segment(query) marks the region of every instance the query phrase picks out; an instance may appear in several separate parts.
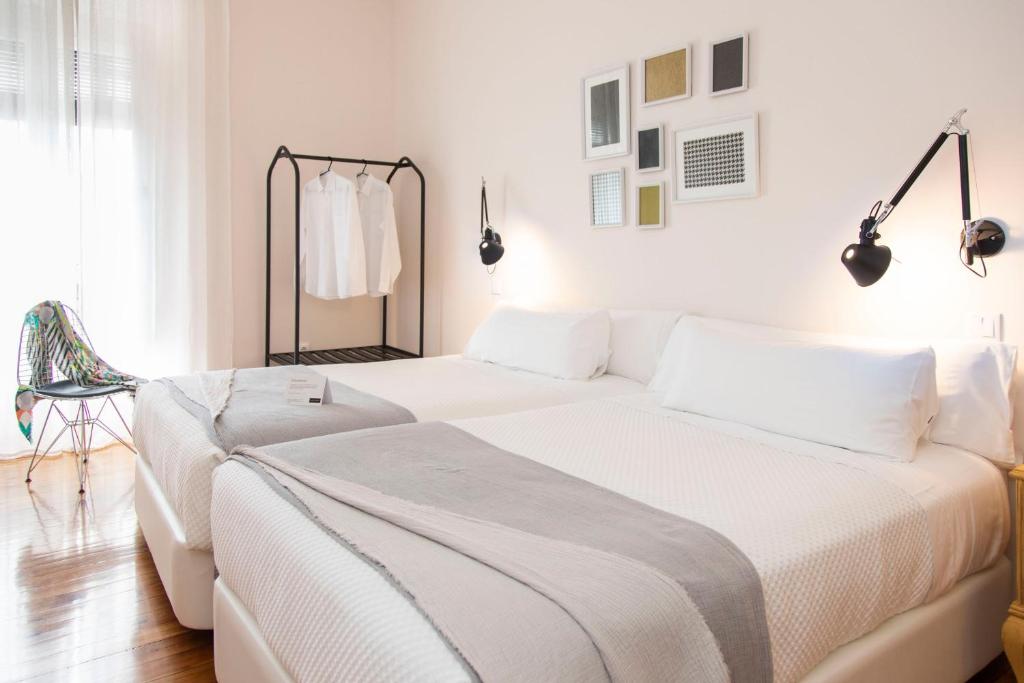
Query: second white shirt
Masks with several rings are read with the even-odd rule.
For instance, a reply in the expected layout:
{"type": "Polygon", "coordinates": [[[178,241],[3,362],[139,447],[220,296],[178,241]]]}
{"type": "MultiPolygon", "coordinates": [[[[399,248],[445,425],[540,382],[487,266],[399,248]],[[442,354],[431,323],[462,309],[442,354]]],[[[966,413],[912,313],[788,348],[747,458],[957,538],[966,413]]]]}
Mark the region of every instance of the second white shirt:
{"type": "Polygon", "coordinates": [[[358,201],[364,240],[366,269],[366,287],[370,296],[383,296],[392,293],[394,283],[401,269],[401,262],[394,208],[393,195],[389,185],[370,174],[357,177],[358,201]]]}

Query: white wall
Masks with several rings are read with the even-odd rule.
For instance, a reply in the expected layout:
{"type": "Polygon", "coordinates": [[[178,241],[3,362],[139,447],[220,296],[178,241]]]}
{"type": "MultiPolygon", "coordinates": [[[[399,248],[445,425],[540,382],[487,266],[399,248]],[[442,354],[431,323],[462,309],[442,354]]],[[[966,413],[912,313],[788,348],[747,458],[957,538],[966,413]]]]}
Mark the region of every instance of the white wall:
{"type": "MultiPolygon", "coordinates": [[[[482,2],[396,0],[395,17],[398,148],[424,162],[430,187],[429,350],[456,352],[495,301],[475,252],[480,175],[488,176],[493,216],[509,251],[499,267],[506,297],[558,303],[679,308],[698,313],[817,330],[924,337],[960,335],[966,311],[1004,312],[1007,340],[1024,343],[1024,258],[1018,238],[1024,222],[1024,80],[1023,5],[1015,0],[866,2],[648,0],[628,3],[606,0],[482,2]],[[670,206],[664,231],[638,231],[635,226],[594,232],[587,225],[587,174],[598,168],[634,165],[633,156],[589,163],[581,160],[580,77],[627,61],[632,67],[634,125],[664,123],[667,131],[721,116],[756,111],[760,116],[762,192],[759,198],[670,206]],[[982,212],[1004,218],[1011,226],[1011,241],[984,281],[966,272],[958,261],[959,203],[955,141],[950,141],[881,231],[898,260],[879,285],[858,289],[838,261],[874,200],[890,196],[957,108],[968,107],[982,212]],[[637,107],[639,57],[689,41],[695,45],[694,98],[647,108],[637,107]],[[714,99],[707,96],[707,42],[740,31],[751,33],[750,90],[714,99]]],[[[631,193],[638,175],[630,170],[626,189],[631,193]]]]}
{"type": "MultiPolygon", "coordinates": [[[[1018,238],[1024,222],[1024,82],[1018,70],[1024,61],[1024,4],[1011,0],[967,3],[938,0],[836,2],[728,0],[716,3],[673,0],[614,1],[324,0],[231,2],[231,157],[235,364],[261,363],[264,172],[278,143],[300,151],[334,150],[355,155],[409,155],[425,170],[428,190],[427,353],[457,352],[481,318],[501,298],[553,303],[660,307],[817,330],[923,337],[959,335],[966,311],[1002,312],[1008,341],[1024,343],[1024,258],[1018,238]],[[634,165],[633,156],[590,163],[581,160],[580,77],[623,61],[632,64],[634,126],[662,122],[668,130],[727,115],[757,111],[760,116],[762,193],[755,199],[669,206],[665,230],[639,232],[634,226],[594,232],[587,225],[587,174],[598,168],[634,165]],[[838,261],[842,247],[855,239],[859,222],[876,199],[889,198],[954,110],[969,107],[981,212],[1002,217],[1012,226],[1007,252],[991,262],[987,281],[971,276],[958,263],[959,206],[955,144],[945,148],[881,231],[900,263],[869,290],[856,287],[838,261]],[[639,57],[689,41],[695,45],[694,98],[649,108],[636,107],[639,57]],[[751,34],[750,90],[712,99],[707,94],[707,41],[744,30],[751,34]],[[479,176],[489,180],[492,216],[509,249],[498,270],[506,295],[494,298],[476,252],[479,176]]],[[[330,304],[304,297],[305,340],[327,345],[376,342],[377,304],[367,300],[330,304]]],[[[415,347],[417,187],[407,180],[397,183],[405,267],[395,301],[399,343],[415,347]]],[[[290,346],[290,177],[282,172],[276,185],[275,347],[290,346]]],[[[630,195],[639,175],[628,171],[630,195]]],[[[321,169],[306,166],[304,179],[321,169]]]]}
{"type": "MultiPolygon", "coordinates": [[[[391,158],[394,153],[394,110],[392,63],[392,2],[371,0],[232,0],[230,10],[231,214],[234,310],[234,363],[238,366],[263,365],[264,321],[265,186],[267,166],[279,144],[299,153],[391,158]]],[[[273,351],[292,349],[293,304],[294,204],[293,175],[286,162],[274,172],[273,351]]],[[[317,348],[379,343],[379,303],[365,298],[333,303],[302,296],[302,338],[317,348]]],[[[316,176],[326,165],[302,161],[302,182],[316,176]]],[[[334,170],[352,176],[360,169],[335,165],[334,170]]]]}

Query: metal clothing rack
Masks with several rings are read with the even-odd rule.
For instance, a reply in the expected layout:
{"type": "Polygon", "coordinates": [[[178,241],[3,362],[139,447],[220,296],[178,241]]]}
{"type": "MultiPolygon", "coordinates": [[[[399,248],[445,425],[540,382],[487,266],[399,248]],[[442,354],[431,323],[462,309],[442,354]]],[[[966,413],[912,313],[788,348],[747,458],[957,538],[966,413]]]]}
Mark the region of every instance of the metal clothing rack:
{"type": "Polygon", "coordinates": [[[283,145],[277,149],[267,171],[266,186],[266,286],[265,309],[265,365],[311,365],[315,364],[372,362],[408,358],[421,358],[423,354],[424,331],[425,179],[423,174],[411,159],[404,156],[395,162],[319,155],[295,154],[283,145]],[[300,325],[300,208],[301,190],[298,160],[311,160],[334,163],[362,164],[366,166],[382,166],[392,168],[386,179],[389,184],[399,169],[411,168],[420,179],[420,243],[418,352],[414,353],[387,344],[387,296],[382,297],[382,325],[380,345],[318,350],[300,351],[299,329],[300,325]],[[294,306],[294,350],[290,353],[271,353],[270,346],[271,315],[272,183],[273,171],[281,158],[288,158],[294,171],[295,211],[295,283],[294,306]]]}

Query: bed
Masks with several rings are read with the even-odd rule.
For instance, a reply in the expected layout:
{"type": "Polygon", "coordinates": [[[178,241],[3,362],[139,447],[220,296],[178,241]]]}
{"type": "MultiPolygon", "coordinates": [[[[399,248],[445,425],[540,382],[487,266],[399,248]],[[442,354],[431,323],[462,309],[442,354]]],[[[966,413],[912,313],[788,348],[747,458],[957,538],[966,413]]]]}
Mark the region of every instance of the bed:
{"type": "MultiPolygon", "coordinates": [[[[955,447],[922,442],[913,463],[892,462],[723,420],[665,408],[660,393],[648,392],[578,402],[505,415],[454,420],[443,423],[495,448],[662,511],[693,520],[727,539],[748,558],[760,581],[771,656],[768,678],[775,681],[964,681],[999,653],[999,629],[1010,597],[1010,569],[1004,554],[1010,527],[1005,477],[990,461],[955,447]]],[[[219,681],[422,680],[473,680],[463,661],[409,597],[337,537],[326,532],[275,488],[282,485],[311,509],[355,522],[365,514],[328,498],[295,476],[240,458],[218,468],[213,481],[212,534],[218,576],[214,601],[216,670],[219,681]]],[[[366,435],[353,433],[264,448],[262,452],[286,462],[303,453],[346,453],[346,445],[366,435]]],[[[373,430],[425,429],[428,424],[373,430]]]]}
{"type": "MultiPolygon", "coordinates": [[[[209,434],[171,395],[167,384],[152,381],[137,392],[134,435],[140,453],[136,460],[136,508],[138,519],[178,621],[191,628],[211,628],[214,572],[209,521],[212,472],[227,455],[211,438],[209,434]]],[[[644,391],[643,383],[607,373],[591,380],[566,380],[455,356],[401,360],[358,365],[348,364],[313,366],[314,370],[331,380],[404,408],[418,421],[489,415],[600,397],[644,391]]]]}

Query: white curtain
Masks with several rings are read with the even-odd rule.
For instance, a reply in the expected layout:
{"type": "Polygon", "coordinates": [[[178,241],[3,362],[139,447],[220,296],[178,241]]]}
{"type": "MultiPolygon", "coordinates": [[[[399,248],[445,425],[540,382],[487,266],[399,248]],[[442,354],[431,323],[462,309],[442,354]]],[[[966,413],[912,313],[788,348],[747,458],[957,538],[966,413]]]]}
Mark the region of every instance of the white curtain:
{"type": "MultiPolygon", "coordinates": [[[[0,262],[0,324],[0,359],[8,357],[13,372],[22,317],[38,300],[60,299],[77,309],[99,354],[117,369],[148,378],[205,368],[208,364],[207,266],[204,47],[204,3],[200,0],[0,0],[0,47],[6,59],[0,67],[0,148],[13,150],[0,170],[4,231],[0,262]]],[[[31,448],[18,431],[13,408],[14,377],[10,377],[10,414],[0,414],[0,455],[14,455],[31,448]]],[[[41,429],[44,406],[37,406],[35,431],[41,429]]]]}

